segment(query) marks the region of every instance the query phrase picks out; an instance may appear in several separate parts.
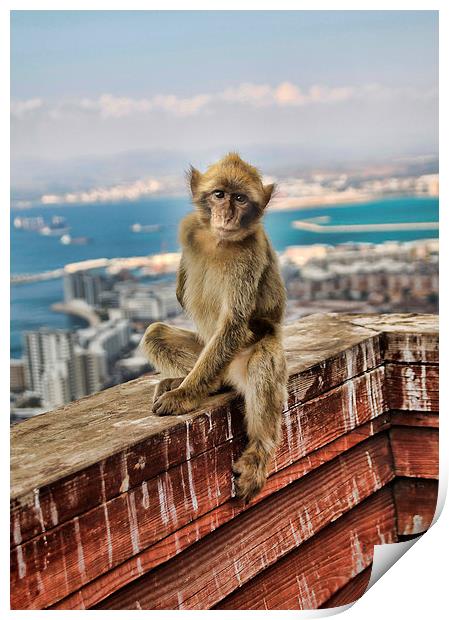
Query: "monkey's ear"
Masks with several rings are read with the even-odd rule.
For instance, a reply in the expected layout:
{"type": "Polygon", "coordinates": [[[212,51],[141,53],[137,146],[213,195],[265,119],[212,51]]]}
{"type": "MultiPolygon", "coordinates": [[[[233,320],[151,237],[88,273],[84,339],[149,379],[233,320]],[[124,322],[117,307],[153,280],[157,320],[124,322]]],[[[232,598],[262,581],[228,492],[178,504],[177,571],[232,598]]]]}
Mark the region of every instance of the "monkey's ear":
{"type": "Polygon", "coordinates": [[[193,197],[196,195],[198,187],[200,181],[202,176],[200,172],[192,166],[191,165],[188,172],[188,176],[191,192],[193,197]]]}
{"type": "Polygon", "coordinates": [[[268,204],[273,195],[274,190],[275,192],[276,187],[274,183],[263,186],[265,201],[264,207],[266,207],[268,204]]]}

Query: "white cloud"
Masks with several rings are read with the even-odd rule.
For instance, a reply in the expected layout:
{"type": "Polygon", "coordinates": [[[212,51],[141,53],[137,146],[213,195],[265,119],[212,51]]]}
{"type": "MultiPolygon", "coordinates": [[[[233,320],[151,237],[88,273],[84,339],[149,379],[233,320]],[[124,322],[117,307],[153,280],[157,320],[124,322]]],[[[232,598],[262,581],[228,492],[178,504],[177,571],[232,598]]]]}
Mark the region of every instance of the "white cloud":
{"type": "Polygon", "coordinates": [[[11,101],[11,115],[20,118],[29,113],[41,108],[44,104],[43,100],[39,98],[33,98],[28,100],[18,101],[11,101]]]}
{"type": "Polygon", "coordinates": [[[435,91],[428,93],[416,92],[411,89],[393,89],[377,84],[367,84],[356,86],[346,86],[330,87],[323,85],[313,85],[306,89],[302,89],[296,84],[287,81],[274,86],[266,84],[243,83],[235,87],[230,87],[216,93],[200,93],[187,98],[171,94],[158,94],[149,98],[121,97],[106,93],[95,99],[87,98],[51,103],[38,98],[11,102],[11,112],[13,117],[19,119],[45,109],[51,118],[61,118],[65,114],[69,115],[78,110],[96,114],[103,118],[123,118],[139,114],[143,115],[158,111],[164,111],[178,117],[193,116],[204,110],[222,104],[235,104],[252,107],[293,107],[332,104],[339,104],[346,101],[376,97],[383,98],[393,96],[412,98],[436,95],[435,91]]]}
{"type": "Polygon", "coordinates": [[[272,87],[264,84],[261,85],[249,83],[244,83],[236,87],[231,87],[216,95],[216,98],[226,102],[253,105],[266,105],[272,103],[272,87]]]}
{"type": "Polygon", "coordinates": [[[91,189],[86,191],[61,194],[46,194],[42,196],[40,202],[45,205],[58,204],[89,203],[106,202],[124,200],[136,200],[143,196],[156,193],[162,189],[162,183],[154,179],[146,179],[127,184],[122,184],[109,187],[100,187],[91,189]]]}
{"type": "Polygon", "coordinates": [[[164,110],[178,116],[187,116],[195,114],[212,100],[211,95],[198,95],[188,98],[180,98],[173,95],[160,95],[147,99],[143,98],[139,99],[135,99],[127,97],[119,97],[109,94],[103,94],[97,100],[83,99],[80,102],[80,107],[86,110],[97,110],[103,118],[118,118],[132,115],[138,113],[147,113],[156,110],[164,110]]]}

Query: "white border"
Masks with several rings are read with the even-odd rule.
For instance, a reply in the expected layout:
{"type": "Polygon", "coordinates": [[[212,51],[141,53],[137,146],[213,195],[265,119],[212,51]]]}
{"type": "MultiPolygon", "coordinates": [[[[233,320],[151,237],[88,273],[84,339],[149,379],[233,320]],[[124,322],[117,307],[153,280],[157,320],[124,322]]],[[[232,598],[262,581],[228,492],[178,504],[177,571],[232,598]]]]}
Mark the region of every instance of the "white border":
{"type": "MultiPolygon", "coordinates": [[[[447,83],[449,50],[448,11],[444,2],[429,1],[425,2],[389,0],[367,1],[312,1],[260,0],[256,3],[243,0],[222,2],[184,2],[169,0],[158,2],[147,0],[76,0],[41,0],[3,0],[0,7],[1,93],[0,98],[2,147],[1,152],[0,216],[2,240],[1,246],[0,276],[5,292],[9,290],[9,168],[9,10],[18,10],[250,10],[440,10],[440,109],[449,110],[447,83]]],[[[438,520],[426,534],[363,597],[345,612],[345,619],[378,620],[387,613],[389,618],[405,617],[409,620],[423,620],[424,616],[440,618],[447,609],[447,572],[446,551],[449,546],[449,511],[446,505],[438,520]]],[[[446,271],[448,247],[444,244],[448,213],[447,144],[441,140],[440,151],[440,200],[442,205],[440,227],[441,296],[441,316],[448,316],[446,271]]],[[[0,579],[3,595],[0,604],[5,616],[21,617],[24,612],[10,611],[6,585],[9,581],[9,491],[2,488],[3,507],[1,511],[3,543],[0,579]]],[[[448,460],[448,423],[443,410],[440,438],[440,484],[439,511],[447,488],[448,460]]],[[[9,469],[9,404],[6,397],[6,384],[2,394],[4,398],[2,444],[0,469],[6,482],[9,469]]],[[[447,333],[443,322],[441,336],[442,347],[441,365],[441,377],[448,377],[447,358],[447,333]]],[[[2,347],[2,377],[9,377],[9,347],[2,347]]],[[[323,612],[293,612],[270,612],[270,616],[283,617],[300,614],[304,617],[323,615],[323,612]]],[[[441,116],[440,136],[447,137],[447,114],[441,116]]],[[[447,403],[448,380],[441,384],[441,402],[447,403]]],[[[173,611],[147,612],[173,618],[173,611]]],[[[184,618],[196,617],[200,612],[185,611],[184,618]]],[[[260,612],[233,612],[234,615],[255,614],[260,612]]],[[[36,611],[34,617],[40,617],[46,611],[36,611]]],[[[5,303],[0,310],[7,315],[5,303]]],[[[223,615],[229,616],[229,612],[213,612],[223,615]]],[[[99,612],[103,616],[111,612],[99,612]]],[[[71,612],[76,615],[84,612],[71,612]]]]}

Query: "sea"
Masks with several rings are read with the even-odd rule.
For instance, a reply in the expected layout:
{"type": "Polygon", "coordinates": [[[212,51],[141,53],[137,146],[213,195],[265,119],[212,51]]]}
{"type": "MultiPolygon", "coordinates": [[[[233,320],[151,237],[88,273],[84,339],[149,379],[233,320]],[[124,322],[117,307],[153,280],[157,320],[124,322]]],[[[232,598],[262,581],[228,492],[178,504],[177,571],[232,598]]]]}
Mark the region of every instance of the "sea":
{"type": "MultiPolygon", "coordinates": [[[[11,214],[11,274],[36,273],[63,267],[67,263],[96,258],[109,258],[145,255],[179,250],[177,231],[180,219],[192,208],[187,197],[154,198],[133,202],[104,203],[79,206],[48,206],[40,208],[13,210],[11,214]],[[55,214],[66,219],[72,237],[87,237],[91,241],[85,245],[62,245],[58,237],[44,236],[34,231],[25,231],[14,228],[13,221],[16,216],[35,217],[39,215],[48,223],[55,214]],[[133,233],[130,227],[136,223],[147,225],[159,225],[159,230],[145,233],[133,233]]],[[[294,220],[325,218],[324,222],[333,225],[368,224],[414,222],[438,222],[438,199],[431,197],[397,197],[356,204],[317,207],[297,210],[269,210],[265,216],[266,229],[276,250],[281,251],[290,245],[337,244],[349,242],[362,242],[381,243],[389,240],[406,241],[437,237],[436,230],[412,230],[402,231],[318,233],[295,229],[291,225],[294,220]]],[[[84,321],[51,311],[50,305],[63,299],[62,279],[52,280],[11,286],[11,326],[10,349],[11,357],[20,357],[22,350],[22,332],[42,327],[59,328],[75,328],[85,326],[84,321]]]]}

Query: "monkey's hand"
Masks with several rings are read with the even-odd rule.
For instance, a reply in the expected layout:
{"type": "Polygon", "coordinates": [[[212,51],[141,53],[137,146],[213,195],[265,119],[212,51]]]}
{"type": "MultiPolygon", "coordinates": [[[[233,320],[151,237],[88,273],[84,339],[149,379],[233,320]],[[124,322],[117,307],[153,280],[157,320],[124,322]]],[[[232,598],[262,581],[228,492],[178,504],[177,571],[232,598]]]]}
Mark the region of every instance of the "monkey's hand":
{"type": "Polygon", "coordinates": [[[178,387],[162,394],[153,402],[153,412],[157,415],[161,416],[166,415],[180,415],[188,412],[198,407],[201,401],[201,397],[196,397],[190,392],[184,388],[178,387]]]}
{"type": "Polygon", "coordinates": [[[155,389],[153,399],[153,403],[155,403],[161,395],[167,392],[176,388],[181,384],[184,379],[182,376],[177,378],[164,378],[160,380],[155,389]]]}

